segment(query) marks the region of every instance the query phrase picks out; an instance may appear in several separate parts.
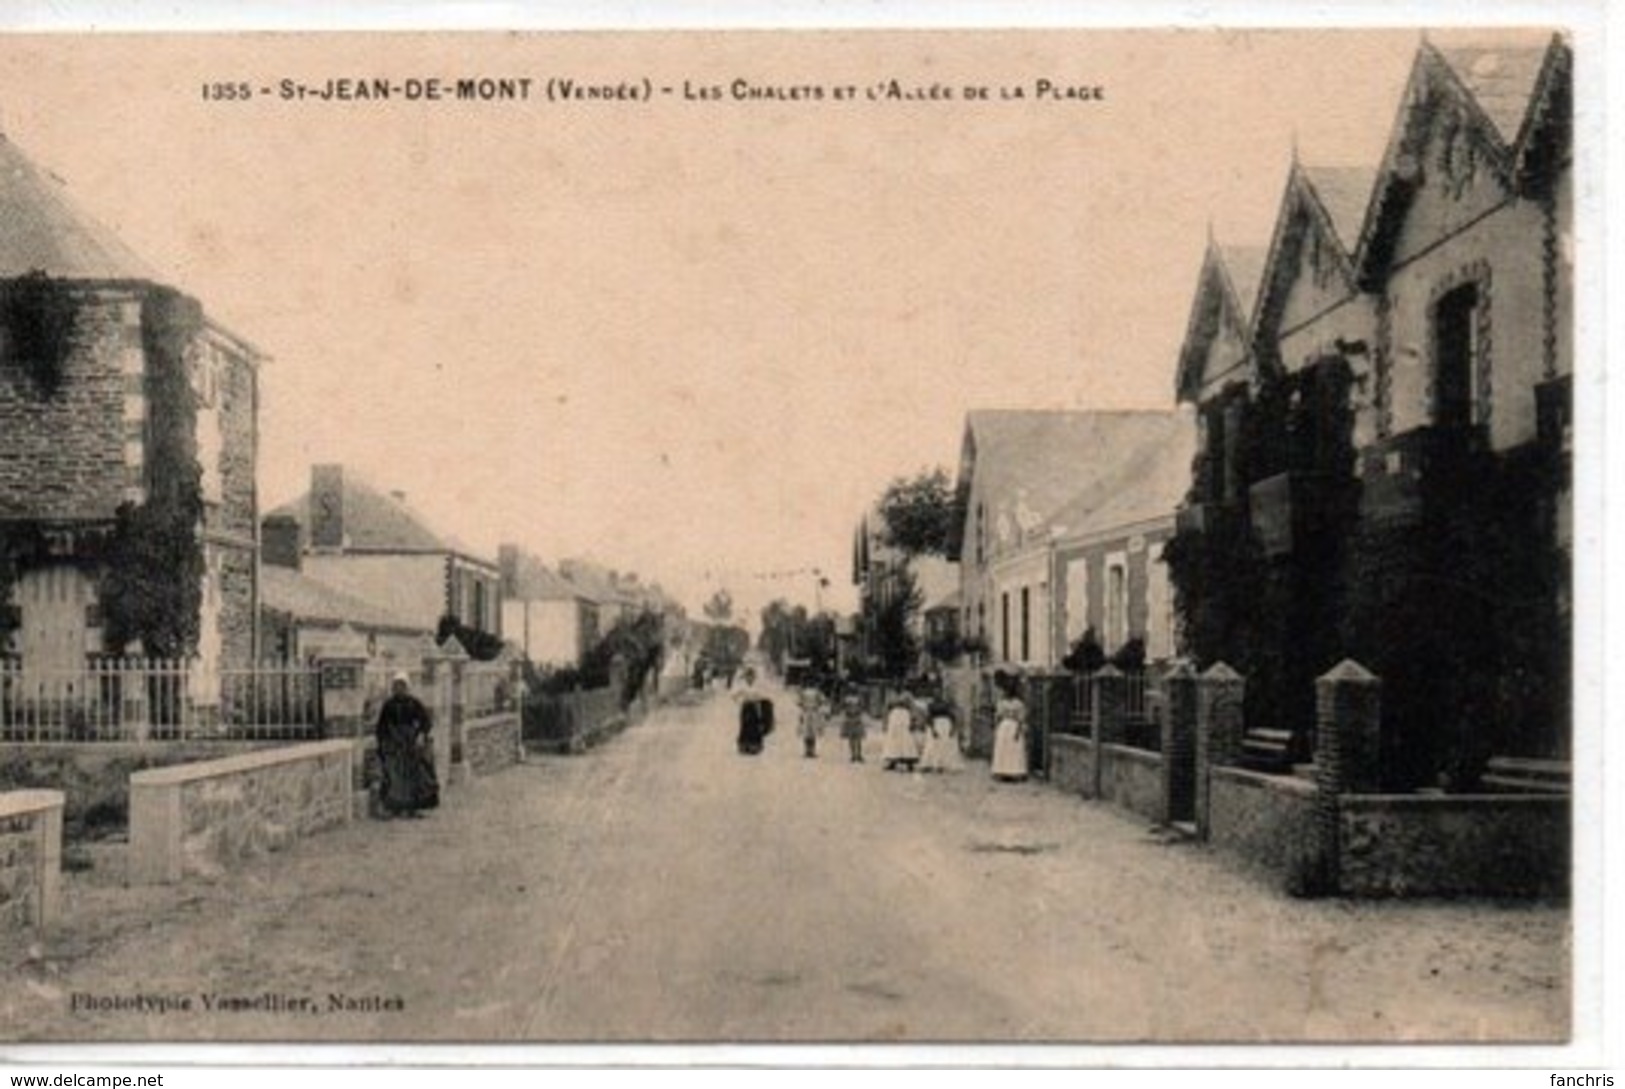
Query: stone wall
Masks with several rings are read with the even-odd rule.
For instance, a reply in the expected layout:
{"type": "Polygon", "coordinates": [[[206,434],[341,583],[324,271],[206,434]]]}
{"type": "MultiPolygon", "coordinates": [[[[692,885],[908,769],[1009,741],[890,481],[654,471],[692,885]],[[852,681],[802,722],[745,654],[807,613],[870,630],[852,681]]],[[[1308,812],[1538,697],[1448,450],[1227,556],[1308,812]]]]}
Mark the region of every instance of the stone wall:
{"type": "Polygon", "coordinates": [[[43,743],[10,743],[0,749],[0,791],[39,788],[58,790],[65,796],[64,835],[71,842],[124,829],[128,823],[130,775],[140,771],[214,759],[270,748],[274,742],[153,742],[43,743]]]}
{"type": "Polygon", "coordinates": [[[1343,795],[1340,800],[1339,892],[1353,896],[1498,895],[1565,896],[1568,891],[1570,863],[1570,798],[1564,797],[1493,795],[1343,795]]]}
{"type": "Polygon", "coordinates": [[[294,840],[351,820],[354,742],[343,740],[296,745],[212,761],[138,773],[131,777],[130,876],[136,882],[176,881],[186,876],[216,874],[241,859],[283,848],[294,840]]]}
{"type": "Polygon", "coordinates": [[[220,470],[222,501],[218,509],[211,512],[209,529],[252,546],[257,537],[258,511],[256,480],[256,444],[257,368],[242,352],[221,344],[218,349],[220,358],[218,391],[221,433],[220,470]]]}
{"type": "Polygon", "coordinates": [[[520,743],[520,721],[517,713],[509,712],[466,721],[459,728],[462,734],[461,754],[463,763],[476,776],[492,774],[518,762],[520,743]]]}
{"type": "Polygon", "coordinates": [[[57,913],[61,855],[63,796],[59,791],[33,790],[0,793],[0,932],[48,926],[57,913]]]}
{"type": "Polygon", "coordinates": [[[222,664],[228,667],[247,667],[255,661],[255,583],[257,576],[254,552],[251,546],[246,548],[220,546],[221,577],[220,581],[221,605],[218,620],[221,643],[222,664]]]}
{"type": "Polygon", "coordinates": [[[1316,855],[1314,839],[1314,785],[1297,777],[1269,775],[1233,767],[1213,767],[1210,780],[1209,842],[1217,849],[1240,859],[1247,865],[1268,872],[1290,891],[1303,891],[1316,855]]]}
{"type": "Polygon", "coordinates": [[[142,353],[139,301],[127,293],[83,291],[75,294],[81,301],[59,390],[47,397],[22,365],[0,354],[0,445],[0,518],[29,520],[111,518],[122,499],[125,485],[125,367],[134,368],[133,381],[140,382],[142,353]]]}
{"type": "Polygon", "coordinates": [[[524,732],[526,741],[544,751],[565,754],[581,753],[623,730],[628,723],[628,713],[621,708],[618,693],[609,687],[557,695],[546,695],[527,699],[524,732]]]}
{"type": "Polygon", "coordinates": [[[1091,797],[1094,789],[1094,745],[1089,739],[1073,735],[1057,734],[1049,737],[1049,780],[1051,784],[1066,793],[1091,797]]]}
{"type": "Polygon", "coordinates": [[[1161,820],[1163,810],[1162,757],[1158,754],[1115,744],[1101,745],[1101,797],[1150,820],[1161,820]]]}

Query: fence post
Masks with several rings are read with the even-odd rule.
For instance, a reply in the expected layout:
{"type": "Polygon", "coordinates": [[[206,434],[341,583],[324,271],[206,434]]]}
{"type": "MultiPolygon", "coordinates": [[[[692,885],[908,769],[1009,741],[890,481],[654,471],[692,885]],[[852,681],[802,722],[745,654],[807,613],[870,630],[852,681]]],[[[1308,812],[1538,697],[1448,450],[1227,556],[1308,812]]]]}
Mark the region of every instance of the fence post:
{"type": "Polygon", "coordinates": [[[1208,840],[1211,830],[1211,771],[1213,767],[1232,765],[1239,754],[1243,732],[1244,678],[1225,663],[1219,661],[1199,676],[1197,694],[1196,769],[1195,818],[1199,839],[1208,840]]]}
{"type": "Polygon", "coordinates": [[[1190,663],[1182,660],[1169,669],[1163,679],[1163,713],[1161,727],[1161,820],[1164,825],[1191,819],[1195,816],[1195,796],[1197,769],[1195,747],[1197,727],[1197,677],[1190,663]]]}
{"type": "Polygon", "coordinates": [[[1105,745],[1118,743],[1123,735],[1127,693],[1126,689],[1127,677],[1114,666],[1108,664],[1093,674],[1091,699],[1093,703],[1091,729],[1093,748],[1093,797],[1103,797],[1104,783],[1105,745]]]}
{"type": "Polygon", "coordinates": [[[1309,894],[1336,894],[1340,888],[1341,855],[1340,804],[1342,794],[1379,790],[1380,680],[1359,664],[1347,658],[1316,681],[1317,741],[1315,756],[1315,844],[1313,872],[1304,875],[1310,884],[1301,890],[1309,894]]]}

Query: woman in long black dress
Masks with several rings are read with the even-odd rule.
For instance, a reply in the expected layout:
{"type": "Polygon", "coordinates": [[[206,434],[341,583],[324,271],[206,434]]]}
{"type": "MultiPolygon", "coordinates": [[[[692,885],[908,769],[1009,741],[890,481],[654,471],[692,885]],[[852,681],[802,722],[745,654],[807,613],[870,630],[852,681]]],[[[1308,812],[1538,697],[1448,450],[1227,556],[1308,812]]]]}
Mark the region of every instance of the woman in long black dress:
{"type": "Polygon", "coordinates": [[[397,673],[392,680],[390,696],[381,707],[376,727],[376,739],[381,772],[380,801],[386,815],[422,816],[421,811],[438,805],[438,784],[433,763],[431,741],[432,721],[427,707],[411,693],[409,679],[405,673],[397,673]]]}

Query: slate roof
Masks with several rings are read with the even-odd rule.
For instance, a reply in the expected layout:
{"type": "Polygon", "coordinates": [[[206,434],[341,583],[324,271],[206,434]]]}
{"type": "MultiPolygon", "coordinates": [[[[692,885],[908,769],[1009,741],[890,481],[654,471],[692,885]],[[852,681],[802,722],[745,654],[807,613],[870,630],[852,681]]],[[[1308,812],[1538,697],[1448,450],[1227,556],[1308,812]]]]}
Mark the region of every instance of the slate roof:
{"type": "Polygon", "coordinates": [[[538,561],[531,560],[527,562],[521,562],[513,590],[513,598],[526,601],[582,600],[584,595],[580,588],[538,561]]]}
{"type": "Polygon", "coordinates": [[[580,598],[598,604],[636,605],[640,603],[638,599],[614,584],[607,570],[601,569],[595,564],[580,560],[565,560],[560,565],[560,576],[576,590],[580,598]]]}
{"type": "Polygon", "coordinates": [[[54,278],[93,281],[142,281],[164,284],[165,279],[117,237],[115,233],[79,207],[60,178],[36,166],[12,141],[0,134],[0,236],[0,278],[14,278],[39,270],[54,278]]]}
{"type": "MultiPolygon", "coordinates": [[[[1174,440],[1178,416],[1173,411],[1072,411],[978,410],[967,415],[967,442],[975,442],[974,472],[981,480],[981,493],[1012,518],[1023,535],[1038,532],[1075,499],[1102,488],[1121,473],[1124,460],[1131,455],[1174,440]]],[[[1189,455],[1185,455],[1185,468],[1188,475],[1189,455]]],[[[989,510],[991,520],[999,511],[989,510]]]]}
{"type": "Polygon", "coordinates": [[[1504,145],[1511,146],[1516,142],[1548,49],[1549,37],[1543,33],[1538,44],[1481,46],[1465,45],[1435,47],[1440,56],[1473,97],[1494,125],[1504,145]]]}
{"type": "MultiPolygon", "coordinates": [[[[455,538],[437,531],[404,500],[357,477],[348,467],[343,474],[343,519],[348,548],[359,551],[426,552],[454,552],[475,558],[479,558],[455,538]]],[[[269,514],[291,516],[300,522],[302,544],[308,548],[310,539],[310,495],[308,491],[303,495],[272,510],[269,514]]]]}
{"type": "Polygon", "coordinates": [[[1196,449],[1196,425],[1190,412],[1166,413],[1162,426],[1131,434],[1113,453],[1097,479],[1051,518],[1047,527],[1050,536],[1058,540],[1089,537],[1161,518],[1171,518],[1190,488],[1192,464],[1196,449]]]}
{"type": "Polygon", "coordinates": [[[1319,200],[1345,253],[1353,255],[1358,243],[1378,171],[1372,166],[1334,166],[1301,164],[1302,172],[1319,200]]]}
{"type": "Polygon", "coordinates": [[[300,621],[336,626],[347,623],[356,628],[393,630],[410,632],[426,630],[398,616],[388,609],[328,585],[299,571],[271,564],[262,564],[260,586],[262,607],[268,610],[288,614],[300,621]]]}
{"type": "Polygon", "coordinates": [[[1260,285],[1266,268],[1269,251],[1267,247],[1214,243],[1221,261],[1235,291],[1241,311],[1240,318],[1245,323],[1250,322],[1257,300],[1260,285]]]}

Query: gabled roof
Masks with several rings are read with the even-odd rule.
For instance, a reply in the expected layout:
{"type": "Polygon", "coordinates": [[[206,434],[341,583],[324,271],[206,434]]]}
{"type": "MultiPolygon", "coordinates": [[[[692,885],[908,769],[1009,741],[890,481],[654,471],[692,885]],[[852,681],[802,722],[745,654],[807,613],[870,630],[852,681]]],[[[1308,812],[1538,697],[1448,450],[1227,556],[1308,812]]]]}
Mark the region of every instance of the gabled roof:
{"type": "Polygon", "coordinates": [[[1500,41],[1486,46],[1465,45],[1441,46],[1425,40],[1418,49],[1381,164],[1356,248],[1356,266],[1362,281],[1371,282],[1391,258],[1398,227],[1422,177],[1421,154],[1433,118],[1424,105],[1438,96],[1457,105],[1486,150],[1486,166],[1512,188],[1519,142],[1526,138],[1527,120],[1546,78],[1554,69],[1552,53],[1568,51],[1560,36],[1544,36],[1544,43],[1500,41]]]}
{"type": "Polygon", "coordinates": [[[1213,338],[1227,321],[1242,339],[1249,339],[1253,314],[1269,251],[1260,246],[1222,245],[1210,236],[1200,273],[1176,370],[1176,399],[1182,401],[1195,400],[1203,381],[1201,367],[1213,338]]]}
{"type": "Polygon", "coordinates": [[[1547,55],[1549,42],[1543,41],[1538,44],[1482,46],[1431,46],[1463,85],[1493,124],[1503,143],[1510,146],[1516,142],[1532,95],[1547,55]]]}
{"type": "Polygon", "coordinates": [[[593,563],[577,559],[563,560],[559,566],[559,574],[576,592],[577,597],[596,604],[637,605],[638,600],[617,586],[608,571],[593,563]]]}
{"type": "Polygon", "coordinates": [[[292,616],[295,620],[330,626],[346,624],[359,628],[409,632],[424,631],[422,627],[398,616],[390,610],[352,594],[335,588],[292,568],[267,563],[262,565],[259,585],[262,608],[292,616]]]}
{"type": "Polygon", "coordinates": [[[1050,537],[1057,540],[1086,538],[1161,518],[1172,518],[1190,487],[1192,462],[1196,451],[1196,429],[1194,417],[1189,411],[1168,412],[1162,426],[1133,436],[1117,451],[1097,480],[1062,508],[1047,524],[1050,537]]]}
{"type": "Polygon", "coordinates": [[[0,278],[15,278],[38,270],[54,278],[87,281],[137,281],[161,283],[168,282],[118,238],[116,234],[77,206],[62,180],[36,166],[14,143],[0,134],[0,278]]]}
{"type": "Polygon", "coordinates": [[[584,596],[578,587],[540,562],[532,561],[520,566],[511,595],[515,599],[527,601],[546,601],[579,600],[584,596]]]}
{"type": "Polygon", "coordinates": [[[1377,174],[1375,167],[1368,165],[1335,166],[1299,163],[1301,173],[1342,250],[1351,258],[1357,245],[1377,174]]]}
{"type": "Polygon", "coordinates": [[[1555,162],[1568,156],[1572,138],[1572,54],[1565,41],[1555,36],[1545,55],[1518,137],[1515,156],[1516,171],[1521,187],[1529,187],[1542,172],[1552,172],[1555,162]]]}
{"type": "Polygon", "coordinates": [[[1356,291],[1355,252],[1377,171],[1370,167],[1309,165],[1294,157],[1280,204],[1254,313],[1252,332],[1255,337],[1277,320],[1298,267],[1300,249],[1311,231],[1322,241],[1322,252],[1331,254],[1350,294],[1356,291]]]}
{"type": "Polygon", "coordinates": [[[972,474],[996,508],[989,516],[1007,515],[1023,536],[1037,532],[1072,499],[1098,485],[1103,478],[1115,472],[1124,452],[1169,439],[1172,411],[1077,411],[977,410],[967,415],[961,485],[969,485],[972,474]]]}
{"type": "MultiPolygon", "coordinates": [[[[358,551],[411,552],[452,552],[472,556],[471,552],[454,538],[439,533],[398,495],[387,492],[357,478],[353,471],[346,469],[343,475],[343,522],[347,548],[358,551]]],[[[310,545],[310,495],[308,491],[303,495],[272,510],[269,515],[292,516],[300,522],[302,545],[310,545]]]]}

